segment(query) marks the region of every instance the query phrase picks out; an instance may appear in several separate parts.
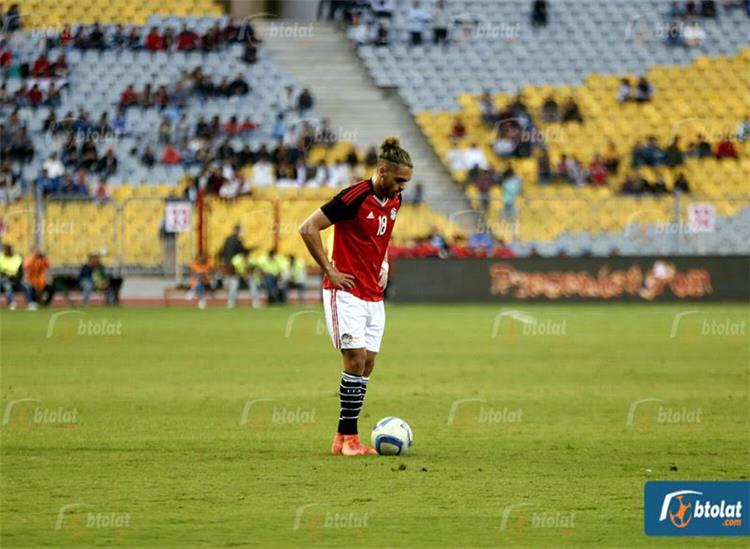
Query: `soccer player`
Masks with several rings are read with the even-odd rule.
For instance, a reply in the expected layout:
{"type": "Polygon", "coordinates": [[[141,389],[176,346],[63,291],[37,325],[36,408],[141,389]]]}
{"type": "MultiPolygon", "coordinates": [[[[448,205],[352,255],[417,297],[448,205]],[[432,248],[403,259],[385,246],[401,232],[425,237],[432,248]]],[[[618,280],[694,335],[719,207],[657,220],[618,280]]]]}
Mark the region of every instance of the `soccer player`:
{"type": "Polygon", "coordinates": [[[412,175],[412,163],[409,154],[401,148],[397,137],[388,137],[382,144],[375,171],[370,179],[361,181],[345,189],[310,215],[300,227],[299,231],[310,253],[325,274],[323,282],[323,301],[327,327],[335,347],[341,351],[344,369],[340,383],[340,413],[337,432],[330,452],[347,456],[375,454],[375,450],[361,444],[358,434],[357,422],[383,334],[385,323],[383,295],[388,273],[387,248],[401,203],[401,194],[412,175]],[[327,258],[320,232],[335,224],[332,262],[327,258]]]}

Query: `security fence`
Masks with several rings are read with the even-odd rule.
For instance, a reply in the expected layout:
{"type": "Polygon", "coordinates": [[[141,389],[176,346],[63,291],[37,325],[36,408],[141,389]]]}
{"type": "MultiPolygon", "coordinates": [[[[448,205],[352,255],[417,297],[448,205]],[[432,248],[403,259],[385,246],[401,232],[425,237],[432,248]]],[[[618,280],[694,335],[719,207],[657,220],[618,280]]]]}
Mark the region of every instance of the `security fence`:
{"type": "MultiPolygon", "coordinates": [[[[511,205],[496,199],[403,205],[394,232],[394,241],[401,245],[417,244],[436,231],[452,242],[461,235],[470,242],[505,244],[516,256],[705,255],[750,254],[750,198],[683,195],[625,197],[568,195],[520,197],[511,205]]],[[[109,266],[128,272],[175,274],[175,266],[185,267],[200,250],[215,260],[232,228],[239,224],[245,245],[259,252],[275,247],[281,253],[308,257],[297,230],[306,217],[322,204],[323,199],[290,195],[259,199],[247,197],[231,200],[207,197],[202,205],[182,202],[189,213],[181,232],[171,232],[167,225],[166,206],[174,200],[140,195],[118,200],[30,199],[0,206],[0,238],[25,254],[35,245],[44,248],[54,267],[72,267],[82,264],[91,252],[101,253],[109,266]]],[[[327,231],[323,241],[329,246],[331,233],[327,231]]]]}

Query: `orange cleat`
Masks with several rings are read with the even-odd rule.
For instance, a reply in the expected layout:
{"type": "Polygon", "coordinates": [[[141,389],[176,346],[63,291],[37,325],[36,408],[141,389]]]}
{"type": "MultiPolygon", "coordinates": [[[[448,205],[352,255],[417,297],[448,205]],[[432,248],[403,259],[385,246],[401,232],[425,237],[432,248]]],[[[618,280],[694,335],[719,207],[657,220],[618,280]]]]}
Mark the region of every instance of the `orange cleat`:
{"type": "Polygon", "coordinates": [[[331,447],[331,454],[337,455],[342,453],[342,447],[344,443],[344,435],[340,434],[341,433],[336,433],[331,447]]]}
{"type": "Polygon", "coordinates": [[[346,456],[365,455],[376,455],[377,453],[375,450],[360,443],[359,435],[343,435],[343,445],[341,449],[341,454],[346,456]]]}

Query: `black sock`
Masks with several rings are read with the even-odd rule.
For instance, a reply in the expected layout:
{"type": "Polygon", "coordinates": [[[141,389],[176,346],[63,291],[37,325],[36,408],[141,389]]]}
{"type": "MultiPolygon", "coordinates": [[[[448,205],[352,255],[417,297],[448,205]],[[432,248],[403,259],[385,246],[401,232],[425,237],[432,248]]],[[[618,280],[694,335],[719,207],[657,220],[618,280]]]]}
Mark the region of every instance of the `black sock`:
{"type": "Polygon", "coordinates": [[[366,394],[368,382],[369,382],[369,377],[363,376],[361,378],[361,401],[362,407],[364,402],[366,394]]]}
{"type": "Polygon", "coordinates": [[[340,412],[338,428],[338,433],[346,435],[358,434],[357,425],[358,418],[362,405],[362,377],[343,372],[341,379],[339,392],[340,398],[340,412]]]}

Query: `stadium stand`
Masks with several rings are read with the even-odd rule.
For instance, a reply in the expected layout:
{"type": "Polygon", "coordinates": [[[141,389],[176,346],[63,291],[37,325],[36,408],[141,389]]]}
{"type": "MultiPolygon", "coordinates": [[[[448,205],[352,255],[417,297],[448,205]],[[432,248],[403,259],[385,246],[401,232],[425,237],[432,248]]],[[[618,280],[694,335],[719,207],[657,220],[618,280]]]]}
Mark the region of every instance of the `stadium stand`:
{"type": "MultiPolygon", "coordinates": [[[[450,3],[448,41],[435,45],[413,46],[407,1],[398,3],[384,47],[362,39],[357,52],[379,87],[396,88],[430,143],[466,196],[466,202],[439,209],[416,200],[405,207],[394,235],[396,246],[414,247],[437,233],[450,244],[472,235],[460,218],[472,212],[483,216],[478,232],[487,227],[503,252],[520,255],[747,252],[750,241],[750,140],[737,131],[750,112],[750,48],[746,48],[748,18],[742,10],[723,10],[718,18],[700,18],[704,37],[691,47],[666,43],[674,20],[659,1],[596,3],[574,0],[551,1],[546,25],[532,24],[527,3],[458,0],[450,3]],[[717,213],[716,231],[697,234],[679,228],[688,225],[692,200],[711,205],[717,213]],[[649,137],[664,156],[673,137],[680,136],[679,163],[643,160],[649,137]],[[488,173],[457,162],[473,144],[488,173]],[[729,141],[738,159],[718,158],[719,141],[729,141]],[[633,82],[633,100],[623,100],[623,77],[633,82]],[[650,237],[672,231],[678,226],[674,241],[650,237]],[[700,135],[706,137],[709,154],[700,153],[700,135]],[[548,112],[552,99],[558,114],[548,112]]],[[[43,235],[53,265],[77,265],[93,250],[103,251],[120,266],[160,270],[170,240],[163,232],[165,199],[195,199],[198,185],[218,193],[224,177],[238,182],[235,189],[206,201],[207,252],[214,256],[234,224],[241,223],[244,240],[261,254],[273,246],[309,260],[295,229],[307,213],[347,182],[368,172],[372,152],[328,139],[312,98],[301,106],[304,83],[282,72],[251,31],[247,36],[210,1],[189,2],[89,2],[78,5],[20,2],[27,30],[11,33],[0,48],[10,55],[0,101],[7,129],[17,134],[25,125],[34,154],[30,161],[21,150],[11,162],[20,169],[15,192],[8,191],[0,207],[4,240],[26,250],[34,243],[35,202],[29,195],[43,168],[57,170],[56,152],[70,173],[69,189],[74,189],[79,175],[93,201],[45,199],[43,235]],[[163,37],[184,27],[208,37],[215,29],[235,28],[235,37],[208,51],[145,50],[150,30],[163,37]],[[50,105],[28,105],[34,83],[41,84],[41,103],[49,101],[48,79],[32,78],[41,52],[46,46],[57,94],[50,105]],[[106,49],[58,43],[71,22],[70,35],[100,22],[106,49]],[[164,105],[122,107],[124,90],[132,84],[139,102],[147,85],[157,99],[162,85],[170,98],[164,105]],[[84,161],[86,141],[93,141],[97,156],[82,175],[69,160],[71,133],[84,161]],[[141,33],[137,46],[117,44],[118,22],[141,33]],[[229,97],[220,90],[240,74],[250,92],[229,97]],[[201,127],[209,128],[207,151],[187,150],[201,127]],[[305,160],[304,173],[287,155],[296,143],[305,160]],[[109,148],[117,160],[116,167],[101,159],[109,148]],[[179,93],[178,80],[195,93],[179,93]],[[55,63],[62,56],[66,62],[58,73],[55,63]],[[254,47],[252,59],[247,58],[248,41],[254,47]],[[218,169],[220,181],[214,189],[212,179],[218,169]],[[25,105],[16,103],[21,88],[25,105]],[[226,159],[243,156],[239,165],[226,159]],[[76,222],[75,235],[65,227],[76,222]],[[209,91],[199,89],[210,79],[209,91]]],[[[178,257],[185,264],[194,256],[197,242],[194,231],[177,236],[178,257]]],[[[691,24],[677,16],[679,35],[691,24]]],[[[435,2],[424,2],[427,11],[435,9],[435,2]]]]}

